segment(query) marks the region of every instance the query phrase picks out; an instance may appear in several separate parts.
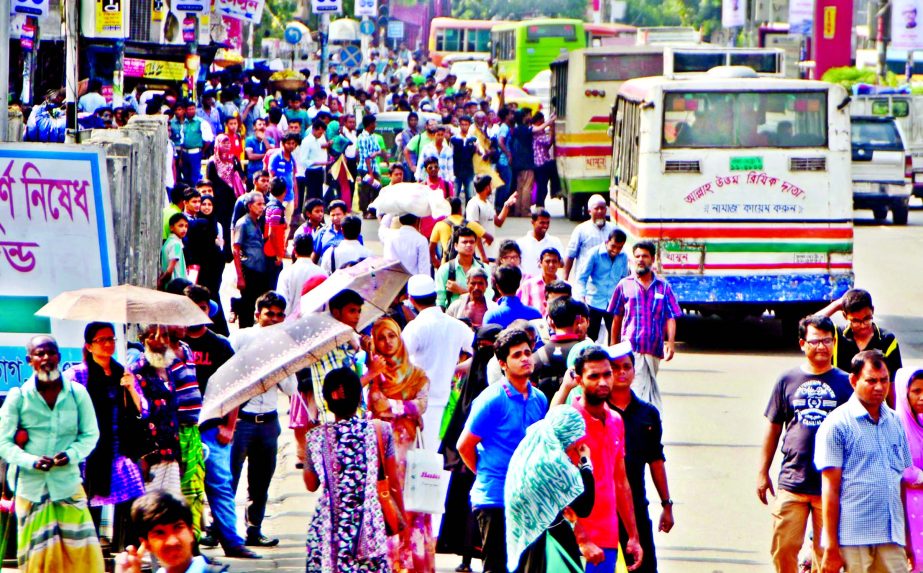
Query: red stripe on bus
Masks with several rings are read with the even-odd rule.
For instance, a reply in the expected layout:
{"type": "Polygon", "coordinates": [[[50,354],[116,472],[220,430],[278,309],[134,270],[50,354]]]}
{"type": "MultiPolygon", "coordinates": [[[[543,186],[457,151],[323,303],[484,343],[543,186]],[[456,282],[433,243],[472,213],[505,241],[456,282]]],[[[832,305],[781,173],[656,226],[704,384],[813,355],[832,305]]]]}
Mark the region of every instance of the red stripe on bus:
{"type": "Polygon", "coordinates": [[[607,124],[611,121],[610,120],[609,116],[592,116],[589,121],[591,123],[603,123],[607,124]]]}
{"type": "Polygon", "coordinates": [[[656,224],[646,225],[642,228],[638,226],[626,217],[619,217],[617,224],[623,226],[632,235],[636,237],[667,239],[673,238],[690,240],[712,238],[771,238],[832,239],[853,239],[853,228],[781,227],[724,227],[661,227],[656,224]]]}
{"type": "Polygon", "coordinates": [[[607,146],[557,146],[556,152],[558,156],[570,157],[589,156],[608,156],[611,152],[611,148],[607,146]]]}
{"type": "MultiPolygon", "coordinates": [[[[771,270],[794,269],[851,269],[853,265],[849,263],[766,263],[732,264],[705,264],[704,270],[771,270]]],[[[665,263],[661,266],[665,270],[698,270],[701,265],[691,264],[672,264],[665,263]]]]}

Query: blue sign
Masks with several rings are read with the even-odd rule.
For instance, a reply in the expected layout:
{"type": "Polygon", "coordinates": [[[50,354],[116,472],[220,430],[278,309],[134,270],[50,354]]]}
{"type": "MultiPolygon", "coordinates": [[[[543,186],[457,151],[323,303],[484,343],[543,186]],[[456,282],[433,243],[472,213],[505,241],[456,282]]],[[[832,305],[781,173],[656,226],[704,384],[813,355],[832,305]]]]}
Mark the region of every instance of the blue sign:
{"type": "Polygon", "coordinates": [[[348,45],[342,48],[339,53],[339,59],[341,64],[347,68],[356,67],[360,65],[362,58],[361,51],[358,46],[348,45]]]}
{"type": "Polygon", "coordinates": [[[303,35],[302,30],[297,26],[291,25],[285,28],[284,34],[284,38],[286,42],[290,44],[295,45],[299,44],[303,40],[303,35]]]}
{"type": "Polygon", "coordinates": [[[370,20],[364,20],[360,22],[359,29],[361,34],[368,35],[373,35],[375,31],[375,27],[374,23],[370,20]]]}

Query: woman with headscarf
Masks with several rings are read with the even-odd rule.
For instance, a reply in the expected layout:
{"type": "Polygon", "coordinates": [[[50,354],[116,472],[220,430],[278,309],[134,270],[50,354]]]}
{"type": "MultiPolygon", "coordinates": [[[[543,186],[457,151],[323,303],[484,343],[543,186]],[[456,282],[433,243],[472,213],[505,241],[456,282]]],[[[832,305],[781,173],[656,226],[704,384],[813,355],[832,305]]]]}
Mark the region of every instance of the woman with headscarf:
{"type": "Polygon", "coordinates": [[[391,573],[387,552],[385,523],[377,492],[377,482],[386,475],[391,485],[391,494],[399,510],[403,509],[401,490],[395,486],[397,480],[392,433],[389,424],[369,420],[359,414],[362,387],[358,375],[349,368],[341,367],[328,372],[323,382],[322,396],[336,420],[313,429],[308,435],[308,458],[302,475],[308,491],[316,491],[323,483],[323,493],[320,497],[308,532],[306,573],[391,573]]]}
{"type": "Polygon", "coordinates": [[[470,361],[467,376],[462,384],[460,394],[446,430],[439,451],[444,457],[444,466],[451,474],[446,500],[446,510],[442,520],[436,548],[438,553],[452,553],[462,557],[462,563],[455,569],[459,572],[471,572],[471,560],[479,555],[480,531],[470,507],[470,492],[476,477],[462,461],[456,446],[470,412],[471,405],[480,393],[488,387],[487,376],[487,365],[494,356],[494,343],[502,328],[495,324],[487,324],[477,330],[473,356],[470,361]]]}
{"type": "MultiPolygon", "coordinates": [[[[373,325],[369,391],[369,409],[373,418],[390,422],[393,432],[399,486],[403,490],[406,468],[407,453],[413,447],[418,433],[422,431],[422,417],[427,405],[429,381],[425,372],[411,363],[408,352],[401,338],[401,329],[392,318],[381,318],[373,325]]],[[[430,514],[407,512],[405,516],[406,527],[400,534],[389,539],[389,556],[395,572],[431,573],[435,571],[435,541],[433,537],[430,514]]]]}
{"type": "Polygon", "coordinates": [[[512,456],[509,467],[509,475],[518,477],[506,481],[504,495],[506,523],[507,569],[519,573],[574,573],[584,571],[579,547],[568,514],[572,513],[579,517],[587,517],[592,510],[595,499],[595,485],[588,446],[576,444],[586,434],[586,425],[580,413],[571,406],[563,405],[550,409],[546,417],[529,428],[525,437],[512,456]]]}
{"type": "Polygon", "coordinates": [[[231,219],[236,199],[247,191],[244,182],[245,172],[239,160],[232,152],[231,141],[227,134],[222,133],[215,138],[215,152],[208,162],[206,172],[206,176],[213,188],[215,204],[215,218],[221,226],[223,233],[225,261],[229,262],[233,260],[231,252],[231,230],[233,226],[231,219]]]}
{"type": "Polygon", "coordinates": [[[210,294],[210,298],[217,306],[218,310],[212,318],[214,331],[226,336],[229,332],[228,327],[219,296],[225,264],[221,255],[223,242],[222,227],[216,222],[214,198],[212,195],[203,195],[201,201],[202,207],[197,217],[190,221],[189,227],[185,240],[185,251],[190,259],[195,260],[200,268],[196,283],[207,288],[210,294]]]}
{"type": "Polygon", "coordinates": [[[112,324],[92,321],[84,330],[83,361],[64,371],[65,380],[85,386],[92,401],[100,434],[96,447],[86,460],[84,472],[84,483],[91,514],[100,537],[109,539],[112,553],[122,551],[130,541],[130,503],[145,492],[140,470],[130,458],[140,454],[131,447],[137,426],[132,423],[147,414],[147,403],[137,382],[130,374],[126,375],[124,367],[113,359],[116,346],[115,330],[112,324]]]}
{"type": "Polygon", "coordinates": [[[351,167],[344,152],[352,144],[351,140],[342,133],[341,122],[335,119],[327,125],[326,137],[330,145],[329,151],[332,162],[330,169],[330,176],[334,183],[331,187],[339,188],[339,199],[344,201],[347,205],[347,211],[351,211],[353,191],[353,184],[355,177],[355,169],[351,167]]]}
{"type": "Polygon", "coordinates": [[[907,531],[908,553],[912,553],[913,573],[923,571],[923,364],[905,365],[895,375],[896,409],[903,424],[911,453],[912,465],[903,472],[905,517],[907,531]]]}

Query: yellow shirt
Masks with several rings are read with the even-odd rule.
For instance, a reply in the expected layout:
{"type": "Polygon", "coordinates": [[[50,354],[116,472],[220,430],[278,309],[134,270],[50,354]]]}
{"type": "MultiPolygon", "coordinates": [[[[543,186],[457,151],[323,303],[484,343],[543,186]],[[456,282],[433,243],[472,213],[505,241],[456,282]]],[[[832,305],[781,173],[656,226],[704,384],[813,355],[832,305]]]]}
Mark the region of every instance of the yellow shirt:
{"type": "MultiPolygon", "coordinates": [[[[463,220],[462,214],[451,215],[447,218],[436,223],[433,229],[430,239],[430,243],[439,243],[443,250],[447,249],[453,233],[453,225],[457,226],[461,224],[463,220]]],[[[465,226],[474,231],[478,238],[482,238],[486,231],[483,226],[476,222],[471,221],[465,226]]]]}

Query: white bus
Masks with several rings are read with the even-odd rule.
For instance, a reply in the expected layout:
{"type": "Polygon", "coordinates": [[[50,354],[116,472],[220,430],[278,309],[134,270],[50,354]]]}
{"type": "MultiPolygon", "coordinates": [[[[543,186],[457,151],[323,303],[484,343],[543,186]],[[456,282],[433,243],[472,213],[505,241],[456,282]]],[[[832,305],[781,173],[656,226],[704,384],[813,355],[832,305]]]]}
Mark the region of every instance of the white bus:
{"type": "Polygon", "coordinates": [[[761,314],[770,309],[785,321],[796,320],[840,296],[853,285],[853,237],[848,96],[842,87],[822,82],[759,77],[752,69],[727,67],[681,78],[654,77],[631,80],[621,86],[613,112],[613,165],[610,192],[617,209],[617,223],[633,241],[650,240],[658,244],[657,264],[685,309],[727,315],[761,314]]]}
{"type": "Polygon", "coordinates": [[[553,106],[557,116],[555,127],[555,157],[564,192],[566,213],[571,220],[586,218],[585,206],[590,194],[607,192],[609,186],[611,137],[608,133],[612,104],[620,86],[627,80],[641,77],[705,72],[717,66],[745,65],[764,75],[781,76],[784,70],[784,53],[779,49],[706,46],[665,47],[661,46],[608,46],[573,50],[554,61],[551,66],[551,89],[553,106]]]}

